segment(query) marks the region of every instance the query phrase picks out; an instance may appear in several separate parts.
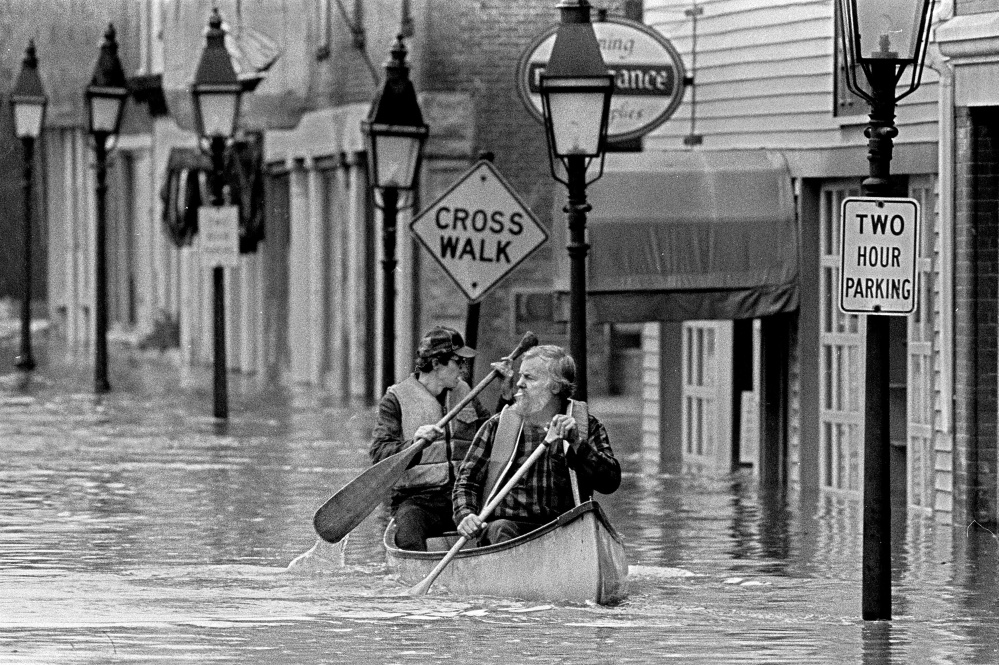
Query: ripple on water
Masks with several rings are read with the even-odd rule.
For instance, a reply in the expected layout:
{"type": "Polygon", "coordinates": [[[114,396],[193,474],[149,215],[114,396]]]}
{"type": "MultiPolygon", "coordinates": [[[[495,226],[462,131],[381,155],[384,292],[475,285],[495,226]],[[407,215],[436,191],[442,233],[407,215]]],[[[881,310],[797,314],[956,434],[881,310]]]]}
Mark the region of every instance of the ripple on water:
{"type": "Polygon", "coordinates": [[[614,607],[455,597],[440,590],[416,599],[386,569],[380,540],[387,517],[381,508],[359,526],[340,550],[325,551],[316,570],[289,571],[287,565],[316,544],[311,514],[337,489],[366,467],[373,412],[370,406],[334,408],[325,397],[297,390],[249,389],[234,379],[230,423],[221,431],[210,414],[210,377],[178,378],[176,367],[136,364],[143,371],[114,365],[116,392],[97,401],[90,391],[90,372],[71,369],[38,382],[22,397],[16,384],[0,382],[0,456],[0,663],[214,662],[275,664],[338,661],[356,663],[813,663],[900,662],[995,663],[998,628],[995,538],[975,528],[958,534],[909,516],[904,537],[893,543],[895,619],[880,632],[860,620],[860,513],[856,499],[824,496],[813,504],[776,503],[743,477],[695,478],[644,467],[639,426],[623,417],[605,422],[625,471],[621,491],[600,501],[625,540],[631,567],[628,599],[614,607]]]}

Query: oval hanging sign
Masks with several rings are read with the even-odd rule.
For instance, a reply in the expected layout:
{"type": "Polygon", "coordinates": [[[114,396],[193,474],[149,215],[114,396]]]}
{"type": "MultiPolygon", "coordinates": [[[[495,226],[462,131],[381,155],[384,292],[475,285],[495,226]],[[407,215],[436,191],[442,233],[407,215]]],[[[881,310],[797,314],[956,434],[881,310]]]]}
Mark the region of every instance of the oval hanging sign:
{"type": "MultiPolygon", "coordinates": [[[[685,71],[681,57],[673,44],[656,31],[636,21],[618,17],[608,17],[602,21],[593,22],[593,26],[605,63],[616,81],[611,103],[608,133],[608,141],[631,140],[647,134],[670,118],[683,99],[685,71]]],[[[517,68],[517,89],[526,108],[540,122],[544,122],[539,82],[553,47],[558,26],[556,24],[534,39],[521,56],[517,68]]]]}

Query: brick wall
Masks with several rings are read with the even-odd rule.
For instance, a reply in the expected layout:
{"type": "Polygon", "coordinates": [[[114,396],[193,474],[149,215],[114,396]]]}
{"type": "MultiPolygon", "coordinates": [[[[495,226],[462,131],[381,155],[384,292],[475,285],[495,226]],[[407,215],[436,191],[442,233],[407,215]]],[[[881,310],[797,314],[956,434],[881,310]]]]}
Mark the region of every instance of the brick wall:
{"type": "MultiPolygon", "coordinates": [[[[484,150],[494,153],[494,163],[551,234],[552,224],[565,224],[563,217],[552,218],[553,196],[558,191],[549,171],[547,151],[542,125],[527,112],[516,90],[517,61],[532,39],[559,20],[553,0],[478,0],[474,2],[428,1],[425,23],[420,84],[425,90],[465,93],[471,99],[474,128],[469,164],[484,150]]],[[[480,363],[476,365],[477,378],[488,372],[488,362],[508,353],[516,341],[512,315],[513,291],[521,288],[550,289],[554,282],[554,253],[566,251],[551,240],[517,268],[484,298],[480,309],[479,338],[480,363]]],[[[437,312],[464,316],[464,297],[428,256],[421,263],[422,328],[431,325],[437,312]]],[[[595,375],[603,365],[591,353],[589,376],[592,393],[604,383],[595,384],[595,375]]],[[[567,344],[566,338],[546,336],[541,342],[567,344]]]]}
{"type": "Polygon", "coordinates": [[[955,226],[955,518],[996,523],[997,459],[997,419],[999,415],[999,336],[996,331],[999,318],[999,159],[999,125],[994,119],[995,109],[956,109],[955,226]]]}

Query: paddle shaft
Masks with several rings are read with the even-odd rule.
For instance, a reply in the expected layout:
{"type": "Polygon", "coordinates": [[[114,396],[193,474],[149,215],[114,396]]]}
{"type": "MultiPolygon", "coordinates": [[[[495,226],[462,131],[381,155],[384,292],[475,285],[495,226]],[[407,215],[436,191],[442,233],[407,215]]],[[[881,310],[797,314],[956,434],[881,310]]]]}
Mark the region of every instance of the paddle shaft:
{"type": "MultiPolygon", "coordinates": [[[[337,542],[360,524],[384,498],[417,455],[432,441],[421,437],[405,449],[387,457],[364,471],[333,495],[315,513],[313,524],[318,535],[329,542],[337,542]]],[[[502,376],[502,372],[493,368],[487,376],[437,422],[436,426],[443,429],[448,423],[497,377],[502,376]]],[[[527,332],[513,351],[500,362],[512,362],[530,348],[539,344],[534,332],[527,332]]]]}
{"type": "MultiPolygon", "coordinates": [[[[480,520],[485,521],[495,508],[506,496],[527,472],[540,456],[546,451],[548,444],[543,441],[530,455],[506,483],[481,510],[477,515],[480,520]]],[[[430,587],[444,569],[457,554],[467,541],[467,537],[461,536],[442,559],[427,576],[427,577],[408,591],[412,595],[423,595],[427,593],[430,587]]]]}

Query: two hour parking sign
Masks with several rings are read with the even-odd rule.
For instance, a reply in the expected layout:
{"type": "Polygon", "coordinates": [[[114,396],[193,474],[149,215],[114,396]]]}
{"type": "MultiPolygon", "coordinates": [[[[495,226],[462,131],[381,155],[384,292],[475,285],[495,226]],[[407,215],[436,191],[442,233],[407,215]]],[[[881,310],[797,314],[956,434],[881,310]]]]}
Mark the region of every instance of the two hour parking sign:
{"type": "Polygon", "coordinates": [[[475,302],[547,240],[548,234],[534,215],[489,161],[480,160],[443,195],[414,218],[410,228],[421,244],[449,275],[470,301],[475,302]]]}
{"type": "Polygon", "coordinates": [[[918,293],[916,264],[918,258],[920,210],[917,200],[905,198],[851,197],[843,200],[841,212],[841,241],[840,308],[843,312],[892,315],[907,315],[916,310],[918,293]]]}

